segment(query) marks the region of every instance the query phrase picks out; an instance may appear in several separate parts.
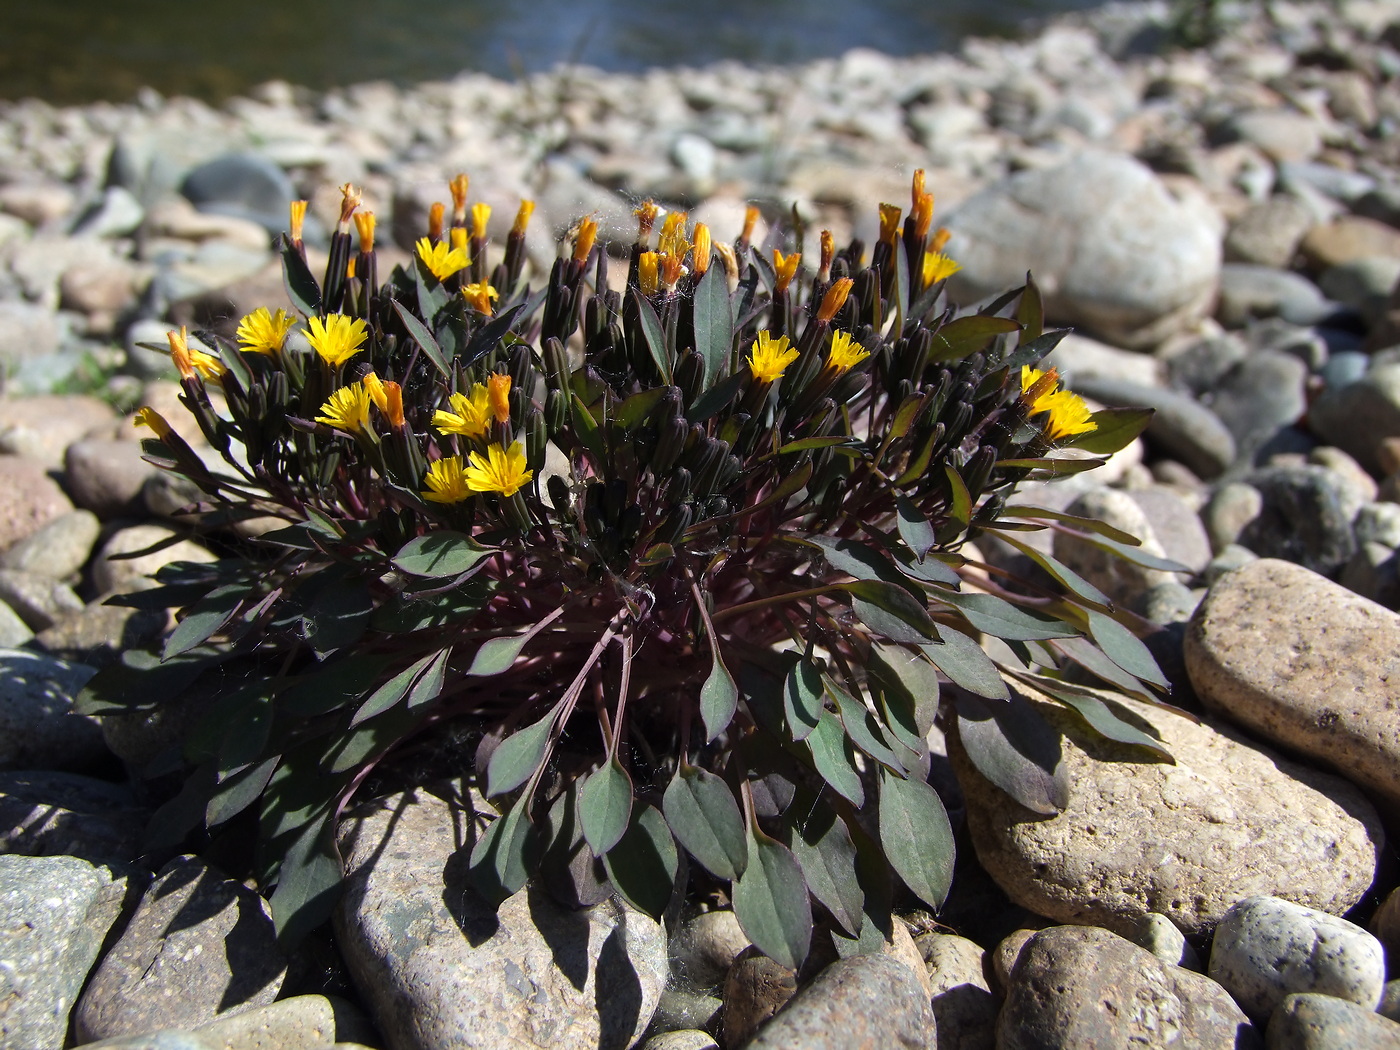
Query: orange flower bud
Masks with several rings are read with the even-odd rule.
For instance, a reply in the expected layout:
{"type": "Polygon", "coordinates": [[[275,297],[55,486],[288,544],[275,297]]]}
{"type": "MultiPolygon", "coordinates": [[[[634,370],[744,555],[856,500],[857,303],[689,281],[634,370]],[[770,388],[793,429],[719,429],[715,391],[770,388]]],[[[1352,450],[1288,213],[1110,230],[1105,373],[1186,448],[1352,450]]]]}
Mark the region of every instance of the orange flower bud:
{"type": "Polygon", "coordinates": [[[774,266],[777,277],[775,291],[780,294],[785,292],[795,276],[801,260],[801,253],[794,252],[785,257],[776,247],[773,251],[774,259],[774,266]]]}
{"type": "Polygon", "coordinates": [[[488,376],[488,403],[497,423],[505,424],[509,422],[510,416],[509,394],[511,387],[511,378],[508,374],[494,373],[488,376]]]}
{"type": "Polygon", "coordinates": [[[843,278],[832,283],[825,293],[817,315],[818,322],[829,322],[843,307],[849,295],[854,283],[853,279],[843,278]]]}
{"type": "Polygon", "coordinates": [[[435,243],[441,239],[444,221],[444,205],[440,202],[434,202],[431,206],[429,211],[428,234],[430,240],[435,243]]]}
{"type": "Polygon", "coordinates": [[[590,218],[584,218],[580,224],[575,244],[573,256],[574,261],[580,265],[586,263],[594,245],[598,228],[596,222],[590,218]]]}
{"type": "Polygon", "coordinates": [[[514,236],[524,236],[529,223],[535,206],[535,201],[522,199],[511,232],[514,236]]]}
{"type": "Polygon", "coordinates": [[[368,253],[374,251],[374,239],[376,224],[376,217],[374,213],[369,211],[360,211],[353,216],[359,237],[361,252],[368,253]]]}

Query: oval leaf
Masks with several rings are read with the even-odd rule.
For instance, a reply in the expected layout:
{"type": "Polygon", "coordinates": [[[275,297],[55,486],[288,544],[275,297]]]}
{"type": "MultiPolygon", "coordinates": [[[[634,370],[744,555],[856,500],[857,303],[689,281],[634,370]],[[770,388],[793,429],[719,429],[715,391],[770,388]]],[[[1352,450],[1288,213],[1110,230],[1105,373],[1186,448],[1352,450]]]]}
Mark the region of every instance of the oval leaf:
{"type": "Polygon", "coordinates": [[[822,714],[824,690],[820,672],[810,660],[803,658],[792,667],[785,679],[783,689],[784,711],[793,741],[802,741],[814,730],[822,714]]]}
{"type": "Polygon", "coordinates": [[[957,698],[957,721],[958,737],[970,761],[983,776],[1020,804],[1035,813],[1053,817],[1069,803],[1068,783],[1061,762],[1061,735],[1018,695],[1010,694],[1006,703],[986,704],[976,697],[964,695],[957,698]]]}
{"type": "Polygon", "coordinates": [[[612,886],[631,904],[659,920],[672,898],[679,869],[679,855],[667,822],[653,806],[642,804],[635,808],[625,833],[604,857],[603,862],[612,886]]]}
{"type": "Polygon", "coordinates": [[[896,497],[897,523],[898,532],[902,540],[913,552],[917,560],[923,560],[925,556],[937,543],[932,526],[914,503],[902,494],[896,497]]]}
{"type": "Polygon", "coordinates": [[[702,769],[683,764],[663,795],[663,812],[673,834],[690,855],[719,878],[732,881],[745,871],[748,857],[743,821],[737,802],[726,783],[718,776],[702,769]]]}
{"type": "Polygon", "coordinates": [[[544,761],[557,711],[551,710],[545,717],[506,738],[492,753],[488,764],[486,793],[488,797],[513,790],[526,782],[544,761]]]}
{"type": "Polygon", "coordinates": [[[391,561],[398,568],[412,575],[433,578],[448,578],[457,576],[468,571],[484,558],[494,553],[494,548],[484,547],[468,536],[450,531],[438,531],[410,540],[391,561]]]}
{"type": "Polygon", "coordinates": [[[1091,636],[1105,655],[1121,668],[1140,679],[1167,690],[1169,684],[1146,645],[1125,626],[1107,615],[1091,610],[1088,614],[1088,628],[1091,636]]]}
{"type": "Polygon", "coordinates": [[[356,712],[349,725],[354,726],[382,712],[412,694],[407,707],[412,708],[435,698],[441,691],[446,660],[451,649],[445,649],[424,657],[393,677],[377,689],[356,712]]]}
{"type": "Polygon", "coordinates": [[[801,867],[789,849],[750,826],[747,831],[749,862],[744,873],[734,884],[732,898],[736,917],[746,936],[763,952],[781,965],[796,970],[807,955],[811,940],[812,924],[810,898],[801,867]]]}
{"type": "Polygon", "coordinates": [[[603,856],[620,840],[627,829],[632,810],[633,798],[633,785],[630,777],[615,755],[588,778],[579,794],[578,808],[583,834],[595,856],[603,856]]]}
{"type": "Polygon", "coordinates": [[[857,936],[862,928],[865,896],[856,874],[857,851],[847,826],[829,806],[821,805],[816,807],[791,838],[792,851],[802,869],[811,894],[826,907],[836,921],[852,936],[857,936]]]}
{"type": "Polygon", "coordinates": [[[955,854],[953,834],[945,809],[936,791],[922,780],[907,779],[881,769],[880,781],[879,827],[881,842],[892,867],[913,893],[937,911],[942,906],[952,882],[955,854]]]}
{"type": "Polygon", "coordinates": [[[536,826],[526,819],[528,807],[522,798],[504,814],[491,822],[478,839],[470,855],[469,870],[472,884],[482,896],[497,904],[516,892],[525,885],[541,844],[536,826]]]}
{"type": "Polygon", "coordinates": [[[865,795],[860,776],[855,766],[854,750],[840,719],[831,712],[824,712],[816,726],[806,740],[818,772],[830,787],[858,807],[864,805],[865,795]]]}
{"type": "Polygon", "coordinates": [[[941,644],[922,644],[920,649],[934,665],[956,684],[979,696],[1000,700],[1008,698],[1009,692],[996,666],[976,642],[957,631],[950,628],[941,631],[941,644]]]}

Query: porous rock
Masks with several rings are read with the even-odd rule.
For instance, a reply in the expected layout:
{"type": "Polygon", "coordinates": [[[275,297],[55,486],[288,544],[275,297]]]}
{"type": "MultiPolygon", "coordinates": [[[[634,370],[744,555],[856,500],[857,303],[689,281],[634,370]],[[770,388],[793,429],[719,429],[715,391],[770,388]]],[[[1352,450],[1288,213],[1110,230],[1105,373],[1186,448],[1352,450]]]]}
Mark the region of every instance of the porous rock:
{"type": "Polygon", "coordinates": [[[1400,1023],[1353,1003],[1326,994],[1295,993],[1287,996],[1274,1012],[1267,1025],[1267,1048],[1274,1050],[1400,1050],[1400,1023]]]}
{"type": "Polygon", "coordinates": [[[0,456],[0,491],[6,495],[0,502],[0,551],[5,551],[63,514],[73,509],[72,503],[39,463],[19,456],[0,456]]]}
{"type": "Polygon", "coordinates": [[[72,712],[73,699],[95,671],[89,666],[71,663],[27,650],[0,648],[0,768],[41,769],[81,769],[100,758],[105,750],[95,720],[72,712]]]}
{"type": "Polygon", "coordinates": [[[1194,689],[1206,705],[1268,739],[1336,767],[1348,778],[1400,804],[1400,616],[1298,565],[1262,558],[1218,579],[1190,622],[1185,645],[1186,664],[1194,689]]]}
{"type": "Polygon", "coordinates": [[[940,1050],[991,1050],[999,1004],[988,983],[984,970],[985,954],[980,945],[964,937],[934,932],[918,936],[915,942],[925,963],[931,987],[931,1005],[936,1022],[937,1044],[940,1050]]]}
{"type": "Polygon", "coordinates": [[[1287,761],[1246,741],[1226,726],[1212,726],[1123,697],[1097,693],[1118,715],[1157,737],[1176,763],[1146,760],[1141,751],[1100,738],[1061,707],[1018,685],[1016,689],[1035,702],[1035,710],[1062,734],[1061,767],[1072,789],[1067,807],[1049,818],[1026,809],[976,772],[955,734],[950,737],[950,756],[967,804],[967,823],[979,861],[1014,902],[1058,922],[1097,924],[1129,937],[1147,911],[1165,914],[1189,937],[1206,934],[1236,901],[1253,894],[1271,893],[1323,910],[1343,912],[1360,900],[1374,878],[1382,836],[1376,811],[1360,792],[1346,781],[1287,761]]]}

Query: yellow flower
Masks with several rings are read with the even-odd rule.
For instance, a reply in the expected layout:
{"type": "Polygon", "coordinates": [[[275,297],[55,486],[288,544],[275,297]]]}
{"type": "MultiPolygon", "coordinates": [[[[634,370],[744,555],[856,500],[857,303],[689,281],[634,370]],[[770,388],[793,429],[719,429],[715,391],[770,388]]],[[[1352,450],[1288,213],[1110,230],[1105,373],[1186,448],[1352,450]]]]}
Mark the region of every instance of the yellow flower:
{"type": "Polygon", "coordinates": [[[374,250],[374,238],[376,226],[376,218],[375,213],[367,211],[356,212],[353,218],[359,237],[360,252],[368,253],[374,250]]]}
{"type": "Polygon", "coordinates": [[[1056,369],[1052,368],[1046,371],[1042,371],[1023,364],[1021,375],[1021,400],[1027,407],[1027,414],[1031,415],[1047,411],[1049,398],[1054,394],[1058,384],[1058,374],[1056,369]]]}
{"type": "Polygon", "coordinates": [[[659,255],[655,252],[647,251],[641,253],[638,259],[638,276],[640,288],[643,294],[649,296],[655,294],[659,286],[659,255]]]}
{"type": "Polygon", "coordinates": [[[308,340],[313,348],[328,365],[337,366],[354,356],[362,347],[368,336],[366,323],[363,319],[353,318],[339,314],[330,314],[324,320],[313,316],[308,323],[308,340]]]}
{"type": "Polygon", "coordinates": [[[488,403],[497,422],[503,424],[508,423],[510,418],[509,394],[511,387],[511,377],[507,374],[494,373],[488,376],[488,403]]]}
{"type": "Polygon", "coordinates": [[[466,470],[466,485],[471,491],[484,493],[496,492],[506,497],[512,496],[533,477],[533,471],[525,469],[525,456],[521,442],[517,441],[507,450],[498,445],[488,446],[486,456],[476,452],[469,453],[469,464],[466,470]]]}
{"type": "Polygon", "coordinates": [[[137,409],[133,419],[133,425],[138,427],[144,425],[150,428],[159,440],[166,440],[172,432],[172,428],[160,413],[148,406],[137,409]]]}
{"type": "Polygon", "coordinates": [[[663,221],[661,233],[658,238],[658,253],[683,259],[690,249],[691,245],[685,238],[685,224],[687,216],[685,212],[677,211],[667,214],[663,221]]]}
{"type": "Polygon", "coordinates": [[[1093,432],[1098,425],[1090,418],[1091,414],[1083,399],[1071,391],[1062,390],[1048,398],[1046,409],[1048,416],[1045,426],[1045,435],[1054,441],[1082,433],[1093,432]]]}
{"type": "Polygon", "coordinates": [[[492,315],[494,311],[492,301],[499,298],[498,293],[486,280],[462,286],[462,293],[468,304],[477,311],[488,316],[492,315]]]}
{"type": "Polygon", "coordinates": [[[702,275],[706,273],[710,265],[713,248],[712,236],[708,226],[703,223],[696,223],[694,230],[695,241],[693,246],[694,254],[693,268],[697,274],[702,275]]]}
{"type": "Polygon", "coordinates": [[[473,492],[466,481],[462,458],[454,455],[437,460],[429,466],[424,481],[428,490],[421,492],[422,497],[431,502],[450,504],[461,502],[469,498],[473,492]]]}
{"type": "Polygon", "coordinates": [[[486,433],[490,422],[490,410],[488,404],[488,394],[486,386],[478,383],[473,386],[469,397],[461,393],[450,394],[449,401],[452,411],[439,410],[434,414],[433,425],[439,432],[446,434],[458,434],[471,438],[483,437],[486,433]]]}
{"type": "Polygon", "coordinates": [[[418,257],[440,282],[470,265],[465,250],[459,248],[450,248],[448,244],[440,242],[435,244],[429,238],[423,237],[415,244],[418,257]]]}
{"type": "Polygon", "coordinates": [[[759,333],[752,347],[748,361],[750,369],[755,379],[761,382],[772,382],[780,376],[787,366],[797,359],[799,352],[794,348],[789,348],[789,338],[784,336],[775,341],[767,330],[759,333]]]}
{"type": "Polygon", "coordinates": [[[183,379],[192,379],[196,372],[206,380],[217,381],[227,371],[227,367],[216,357],[197,348],[191,349],[188,345],[187,327],[181,326],[177,331],[173,330],[167,333],[171,349],[172,360],[183,379]]]}
{"type": "Polygon", "coordinates": [[[922,264],[922,279],[924,287],[928,287],[935,283],[951,276],[961,269],[960,264],[941,252],[931,250],[925,252],[922,264]]]}
{"type": "Polygon", "coordinates": [[[522,199],[511,232],[513,236],[523,237],[525,233],[535,206],[534,200],[522,199]]]}
{"type": "Polygon", "coordinates": [[[489,220],[492,210],[489,204],[477,203],[471,206],[472,237],[482,239],[486,237],[489,220]]]}
{"type": "Polygon", "coordinates": [[[801,253],[794,252],[784,256],[782,252],[773,248],[774,266],[776,275],[775,290],[778,294],[784,292],[794,278],[801,260],[801,253]]]}
{"type": "Polygon", "coordinates": [[[283,348],[287,336],[295,322],[295,318],[286,314],[284,310],[278,309],[274,315],[265,307],[261,307],[242,318],[236,333],[242,351],[276,356],[283,348]]]}
{"type": "Polygon", "coordinates": [[[896,205],[881,203],[879,206],[880,226],[879,240],[892,246],[899,232],[902,209],[896,205]]]}
{"type": "Polygon", "coordinates": [[[371,395],[365,384],[359,383],[336,390],[321,407],[321,414],[315,420],[351,434],[368,430],[371,395]]]}
{"type": "Polygon", "coordinates": [[[871,355],[863,345],[854,342],[848,332],[834,332],[827,358],[827,366],[842,374],[866,359],[871,355]]]}

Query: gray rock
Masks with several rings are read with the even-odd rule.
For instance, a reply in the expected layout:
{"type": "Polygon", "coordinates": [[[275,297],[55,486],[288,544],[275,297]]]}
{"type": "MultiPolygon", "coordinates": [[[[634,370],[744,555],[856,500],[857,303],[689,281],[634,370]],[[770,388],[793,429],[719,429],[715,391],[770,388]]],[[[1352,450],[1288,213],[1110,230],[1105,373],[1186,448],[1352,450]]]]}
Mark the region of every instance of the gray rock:
{"type": "Polygon", "coordinates": [[[1258,489],[1244,482],[1229,482],[1216,489],[1201,512],[1202,522],[1209,538],[1212,549],[1218,553],[1238,541],[1245,528],[1263,513],[1264,497],[1258,489]]]}
{"type": "Polygon", "coordinates": [[[1258,319],[1278,317],[1297,325],[1317,324],[1336,315],[1341,305],[1328,299],[1318,287],[1305,277],[1292,271],[1245,263],[1228,263],[1222,267],[1219,280],[1219,296],[1215,316],[1226,328],[1241,328],[1258,319]]]}
{"type": "Polygon", "coordinates": [[[1223,1050],[1262,1045],[1257,1033],[1223,989],[1197,974],[1166,964],[1145,950],[1108,931],[1094,927],[1060,926],[1038,932],[1023,948],[1012,971],[1006,1000],[998,1019],[997,1050],[1070,1050],[1085,1047],[1196,1047],[1223,1050]]]}
{"type": "Polygon", "coordinates": [[[1309,426],[1326,441],[1346,451],[1372,473],[1381,474],[1376,448],[1383,439],[1400,435],[1400,364],[1375,365],[1360,381],[1338,387],[1329,387],[1309,408],[1309,426]]]}
{"type": "Polygon", "coordinates": [[[142,459],[142,449],[139,442],[121,439],[87,439],[70,445],[65,455],[65,476],[68,488],[76,503],[105,520],[136,513],[142,509],[141,492],[146,479],[159,469],[142,459]]]}
{"type": "Polygon", "coordinates": [[[666,1032],[655,1035],[642,1044],[641,1050],[719,1050],[719,1046],[710,1034],[704,1031],[683,1030],[666,1032]]]}
{"type": "Polygon", "coordinates": [[[1068,385],[1073,386],[1077,378],[1092,377],[1123,381],[1151,387],[1161,385],[1162,365],[1156,358],[1150,355],[1120,349],[1076,333],[1067,334],[1038,367],[1043,369],[1055,367],[1068,385]]]}
{"type": "Polygon", "coordinates": [[[1325,576],[1339,571],[1357,550],[1351,522],[1359,508],[1354,494],[1341,479],[1323,467],[1303,465],[1270,467],[1253,472],[1245,480],[1261,494],[1261,512],[1243,527],[1236,541],[1262,557],[1288,560],[1325,576]]]}
{"type": "Polygon", "coordinates": [[[60,1050],[66,1043],[68,1016],[117,912],[112,906],[113,877],[106,871],[73,857],[31,857],[0,854],[0,991],[7,1007],[0,1017],[0,1042],[17,1050],[60,1050]]]}
{"type": "Polygon", "coordinates": [[[1237,113],[1228,120],[1224,129],[1228,135],[1257,146],[1277,162],[1293,162],[1310,160],[1321,150],[1322,138],[1319,122],[1304,114],[1280,108],[1251,110],[1237,113]]]}
{"type": "Polygon", "coordinates": [[[1167,358],[1166,366],[1171,386],[1199,398],[1214,391],[1216,387],[1228,373],[1246,359],[1250,350],[1244,339],[1232,332],[1200,339],[1167,358]]]}
{"type": "Polygon", "coordinates": [[[1271,896],[1252,896],[1239,901],[1220,921],[1213,940],[1208,972],[1256,1022],[1263,1023],[1290,992],[1313,992],[1338,997],[1373,1011],[1379,1003],[1385,978],[1384,951],[1379,941],[1358,926],[1335,916],[1271,896]]]}
{"type": "Polygon", "coordinates": [[[39,304],[20,301],[2,301],[0,305],[0,372],[11,373],[22,361],[49,356],[57,351],[64,335],[64,325],[52,309],[39,304]]]}
{"type": "Polygon", "coordinates": [[[1155,413],[1144,436],[1165,454],[1182,462],[1202,478],[1213,478],[1222,473],[1236,459],[1236,449],[1233,437],[1226,426],[1214,413],[1188,396],[1176,392],[1090,377],[1076,382],[1074,389],[1084,395],[1109,406],[1153,408],[1155,413]]]}
{"type": "Polygon", "coordinates": [[[1358,595],[1391,609],[1400,608],[1400,560],[1397,560],[1395,548],[1375,542],[1360,543],[1357,551],[1338,575],[1338,581],[1342,586],[1358,595]]]}
{"type": "Polygon", "coordinates": [[[1292,161],[1280,164],[1278,170],[1281,185],[1286,189],[1300,184],[1308,186],[1334,199],[1347,204],[1352,204],[1375,189],[1377,185],[1376,179],[1361,172],[1347,170],[1325,163],[1292,161]]]}
{"type": "Polygon", "coordinates": [[[0,772],[0,852],[33,856],[73,855],[96,865],[120,866],[132,863],[138,855],[142,831],[149,816],[126,787],[77,774],[51,771],[0,772]]]}
{"type": "Polygon", "coordinates": [[[559,1048],[628,1047],[643,1034],[654,1012],[667,976],[664,930],[650,918],[614,900],[580,911],[564,911],[538,889],[525,888],[493,909],[466,882],[466,859],[471,847],[459,837],[472,826],[462,808],[422,791],[369,803],[343,824],[342,847],[349,876],[336,919],[337,941],[350,972],[395,1050],[443,1046],[482,1047],[550,1042],[559,1048]]]}
{"type": "Polygon", "coordinates": [[[1331,446],[1319,446],[1309,451],[1307,459],[1309,464],[1325,467],[1328,471],[1341,480],[1350,492],[1350,498],[1344,498],[1344,504],[1355,509],[1352,513],[1353,529],[1357,517],[1365,506],[1373,505],[1379,494],[1379,488],[1375,479],[1351,456],[1342,450],[1331,446]]]}
{"type": "Polygon", "coordinates": [[[1375,1012],[1329,994],[1295,993],[1287,996],[1268,1020],[1267,1043],[1269,1050],[1332,1050],[1343,1047],[1349,1050],[1397,1050],[1400,1046],[1400,1025],[1375,1012]]]}
{"type": "Polygon", "coordinates": [[[697,988],[711,988],[720,985],[733,961],[751,942],[740,926],[732,910],[722,909],[698,914],[680,924],[671,943],[672,971],[697,988]]]}
{"type": "Polygon", "coordinates": [[[1149,588],[1140,598],[1137,608],[1141,615],[1153,622],[1161,625],[1184,624],[1190,619],[1201,599],[1196,591],[1177,581],[1168,581],[1149,588]]]}
{"type": "Polygon", "coordinates": [[[1369,355],[1356,351],[1345,351],[1331,354],[1319,371],[1325,390],[1340,389],[1363,378],[1371,362],[1369,355]]]}
{"type": "Polygon", "coordinates": [[[1259,556],[1247,548],[1237,543],[1231,543],[1220,550],[1201,576],[1201,582],[1208,587],[1227,574],[1259,560],[1259,556]]]}
{"type": "Polygon", "coordinates": [[[1264,558],[1220,579],[1211,589],[1192,622],[1186,641],[1187,668],[1196,692],[1203,702],[1268,739],[1338,768],[1352,781],[1400,802],[1400,740],[1394,715],[1400,683],[1400,616],[1294,564],[1264,558]]]}
{"type": "Polygon", "coordinates": [[[42,574],[11,569],[0,569],[0,601],[12,609],[31,631],[41,631],[51,626],[61,617],[83,609],[83,602],[70,587],[42,574]]]}
{"type": "MultiPolygon", "coordinates": [[[[1055,556],[1115,601],[1131,605],[1150,587],[1176,578],[1172,573],[1142,566],[1110,553],[1084,540],[1057,532],[1052,543],[1055,556]]],[[[1141,551],[1165,558],[1166,553],[1153,528],[1141,503],[1124,491],[1096,487],[1078,497],[1068,507],[1068,513],[1093,517],[1141,539],[1141,551]]]]}
{"type": "Polygon", "coordinates": [[[1295,357],[1275,352],[1261,351],[1248,356],[1221,378],[1213,393],[1203,400],[1232,433],[1240,459],[1249,459],[1266,446],[1279,430],[1298,421],[1307,409],[1305,386],[1308,374],[1305,364],[1295,357]]]}
{"type": "Polygon", "coordinates": [[[0,647],[7,648],[15,648],[23,645],[31,639],[34,633],[21,616],[7,604],[0,602],[0,647]]]}
{"type": "Polygon", "coordinates": [[[651,1022],[651,1031],[656,1032],[678,1030],[703,1030],[714,1033],[720,1032],[724,1002],[717,996],[691,990],[681,985],[671,985],[663,990],[651,1022]]]}
{"type": "Polygon", "coordinates": [[[1020,172],[965,201],[946,221],[955,234],[947,249],[964,267],[950,282],[950,292],[962,302],[994,295],[1024,279],[1027,269],[1033,269],[1043,292],[1048,316],[1055,322],[1084,326],[1118,346],[1148,347],[1204,315],[1213,297],[1220,267],[1220,217],[1195,203],[1178,201],[1148,168],[1126,157],[1086,151],[1058,167],[1020,172]]]}
{"type": "Polygon", "coordinates": [[[1282,269],[1289,267],[1302,238],[1313,223],[1313,218],[1308,208],[1293,197],[1275,196],[1249,208],[1233,222],[1224,240],[1223,250],[1225,261],[1253,264],[1282,269]]]}
{"type": "Polygon", "coordinates": [[[253,891],[194,857],[179,857],[168,863],[157,875],[115,945],[107,952],[86,986],[76,1008],[75,1025],[80,1038],[95,1040],[167,1028],[188,1029],[209,1023],[220,1016],[272,1003],[281,987],[286,970],[267,903],[253,891]]]}
{"type": "Polygon", "coordinates": [[[112,428],[118,417],[110,405],[96,397],[81,395],[40,395],[0,400],[0,453],[31,458],[49,469],[61,468],[64,451],[69,444],[103,428],[112,428]]]}
{"type": "Polygon", "coordinates": [[[111,238],[124,236],[133,232],[143,221],[145,213],[140,203],[130,191],[120,186],[109,186],[103,191],[103,195],[75,219],[71,233],[78,237],[111,238]]]}
{"type": "Polygon", "coordinates": [[[73,510],[57,517],[0,555],[0,565],[5,569],[40,574],[59,581],[68,578],[79,572],[86,563],[102,527],[96,516],[87,510],[73,510]]]}
{"type": "Polygon", "coordinates": [[[40,464],[18,457],[0,456],[0,491],[5,492],[5,499],[0,502],[0,551],[6,551],[50,522],[73,509],[73,505],[40,464]]]}
{"type": "Polygon", "coordinates": [[[1385,312],[1390,295],[1400,279],[1400,258],[1366,257],[1331,266],[1320,274],[1317,285],[1330,298],[1353,308],[1371,325],[1377,325],[1385,312]]]}
{"type": "Polygon", "coordinates": [[[932,1050],[938,1045],[934,1018],[927,995],[909,967],[886,955],[857,955],[832,963],[806,986],[745,1045],[752,1050],[841,1050],[854,1046],[932,1050]]]}
{"type": "Polygon", "coordinates": [[[1387,982],[1383,989],[1381,1002],[1376,1012],[1392,1021],[1400,1022],[1400,979],[1387,982]]]}
{"type": "Polygon", "coordinates": [[[1154,912],[1143,915],[1128,938],[1136,944],[1149,951],[1164,963],[1193,970],[1200,970],[1200,961],[1194,949],[1182,933],[1168,917],[1154,912]]]}
{"type": "Polygon", "coordinates": [[[1141,753],[1092,734],[1062,706],[1044,701],[1031,689],[1017,685],[1016,691],[1035,701],[1035,710],[1062,734],[1060,772],[1073,787],[1067,806],[1052,817],[1030,812],[976,772],[955,734],[949,736],[949,755],[967,804],[967,826],[980,863],[1015,903],[1057,922],[1097,924],[1127,936],[1149,911],[1164,914],[1189,937],[1205,935],[1236,901],[1252,894],[1273,893],[1316,907],[1344,911],[1362,898],[1374,878],[1382,832],[1373,806],[1350,783],[1283,759],[1248,742],[1228,727],[1207,725],[1103,691],[1095,693],[1122,717],[1157,737],[1176,764],[1145,760],[1141,753]]]}
{"type": "Polygon", "coordinates": [[[289,206],[297,191],[280,167],[255,154],[226,154],[197,167],[186,176],[179,191],[202,212],[232,216],[257,222],[275,236],[286,228],[289,206]]]}
{"type": "Polygon", "coordinates": [[[1395,963],[1400,963],[1400,888],[1391,890],[1372,917],[1369,926],[1370,932],[1378,938],[1386,949],[1389,958],[1395,963]]]}
{"type": "Polygon", "coordinates": [[[918,936],[915,942],[926,964],[931,986],[931,1005],[936,1021],[937,1046],[942,1050],[992,1050],[999,1002],[991,990],[985,975],[985,954],[979,945],[965,938],[949,934],[929,933],[918,936]]]}
{"type": "Polygon", "coordinates": [[[1193,573],[1200,572],[1212,557],[1210,541],[1198,514],[1169,486],[1153,485],[1146,488],[1126,489],[1127,494],[1143,511],[1153,536],[1167,558],[1185,566],[1193,573]]]}
{"type": "Polygon", "coordinates": [[[92,667],[63,662],[28,650],[0,650],[0,768],[83,769],[99,759],[105,752],[97,726],[91,718],[72,713],[73,699],[95,671],[92,667]]]}
{"type": "Polygon", "coordinates": [[[166,610],[143,610],[104,604],[96,602],[58,620],[55,624],[36,635],[32,645],[54,657],[86,664],[95,668],[105,667],[116,661],[122,651],[140,646],[160,636],[168,626],[166,610]]]}
{"type": "Polygon", "coordinates": [[[95,556],[92,569],[93,588],[100,594],[121,593],[151,586],[153,577],[162,567],[176,562],[211,563],[218,559],[208,548],[188,539],[177,539],[178,533],[161,525],[143,524],[120,529],[111,534],[95,556]],[[124,557],[166,542],[161,549],[134,557],[124,557]]]}

